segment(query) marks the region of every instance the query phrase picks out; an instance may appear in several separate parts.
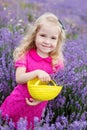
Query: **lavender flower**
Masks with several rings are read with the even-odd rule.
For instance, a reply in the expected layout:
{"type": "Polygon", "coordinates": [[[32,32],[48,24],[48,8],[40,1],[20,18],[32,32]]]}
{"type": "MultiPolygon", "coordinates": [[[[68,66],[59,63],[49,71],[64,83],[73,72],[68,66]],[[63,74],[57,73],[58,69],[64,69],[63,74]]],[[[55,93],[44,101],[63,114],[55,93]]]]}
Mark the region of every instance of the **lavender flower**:
{"type": "MultiPolygon", "coordinates": [[[[35,130],[65,130],[63,129],[72,130],[86,130],[87,128],[87,73],[87,20],[87,9],[86,4],[87,6],[87,1],[82,2],[84,1],[80,0],[78,1],[74,0],[70,0],[72,1],[67,0],[67,2],[59,0],[58,2],[57,0],[51,1],[47,0],[43,1],[39,0],[37,5],[37,0],[30,1],[26,0],[16,2],[16,1],[12,2],[11,0],[4,0],[6,1],[0,3],[0,104],[13,89],[16,85],[15,80],[15,72],[13,60],[12,55],[14,49],[19,43],[27,28],[27,24],[31,23],[37,17],[44,12],[49,11],[53,12],[54,13],[63,21],[67,34],[67,38],[66,43],[64,48],[65,66],[64,70],[52,75],[53,80],[59,85],[63,85],[63,89],[59,96],[53,100],[49,101],[49,102],[42,118],[42,120],[40,123],[37,117],[35,117],[35,130]]],[[[3,130],[14,130],[14,124],[11,119],[9,123],[6,119],[5,126],[0,111],[0,129],[3,130]]],[[[27,120],[28,119],[25,119],[21,118],[18,123],[18,127],[17,125],[18,130],[22,129],[26,130],[27,120]]]]}
{"type": "Polygon", "coordinates": [[[26,118],[24,119],[25,118],[20,118],[20,119],[17,124],[17,130],[26,130],[27,128],[27,119],[26,118]]]}

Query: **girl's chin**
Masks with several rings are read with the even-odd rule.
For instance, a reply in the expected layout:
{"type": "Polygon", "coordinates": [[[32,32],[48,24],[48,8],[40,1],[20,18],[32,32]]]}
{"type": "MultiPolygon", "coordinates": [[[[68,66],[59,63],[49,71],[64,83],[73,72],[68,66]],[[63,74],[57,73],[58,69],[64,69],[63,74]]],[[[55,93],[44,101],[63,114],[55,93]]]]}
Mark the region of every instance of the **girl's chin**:
{"type": "Polygon", "coordinates": [[[47,52],[48,52],[48,53],[52,51],[52,49],[44,47],[43,46],[42,51],[47,52]]]}
{"type": "Polygon", "coordinates": [[[50,50],[44,50],[43,53],[46,53],[48,54],[52,51],[50,50]]]}

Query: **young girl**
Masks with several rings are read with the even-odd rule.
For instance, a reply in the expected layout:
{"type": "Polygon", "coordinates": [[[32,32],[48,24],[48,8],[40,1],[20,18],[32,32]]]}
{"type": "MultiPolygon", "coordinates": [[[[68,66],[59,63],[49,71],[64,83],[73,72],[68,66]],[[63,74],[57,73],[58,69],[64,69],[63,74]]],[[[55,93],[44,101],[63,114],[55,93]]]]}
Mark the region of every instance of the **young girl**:
{"type": "Polygon", "coordinates": [[[64,39],[65,41],[65,32],[63,27],[61,23],[55,15],[51,13],[45,13],[37,19],[33,26],[33,27],[30,28],[28,33],[26,37],[23,39],[21,44],[15,49],[14,54],[14,58],[16,70],[16,81],[18,84],[10,95],[6,99],[3,103],[0,108],[2,110],[2,114],[4,118],[7,113],[11,119],[12,117],[13,122],[17,123],[21,116],[22,117],[24,118],[27,117],[28,123],[28,127],[30,127],[31,122],[33,125],[34,121],[34,117],[37,116],[40,120],[43,111],[47,104],[47,101],[39,101],[32,98],[27,89],[27,81],[33,79],[37,77],[38,78],[42,81],[49,82],[51,79],[51,74],[56,72],[64,67],[63,62],[63,52],[62,54],[64,39]]]}

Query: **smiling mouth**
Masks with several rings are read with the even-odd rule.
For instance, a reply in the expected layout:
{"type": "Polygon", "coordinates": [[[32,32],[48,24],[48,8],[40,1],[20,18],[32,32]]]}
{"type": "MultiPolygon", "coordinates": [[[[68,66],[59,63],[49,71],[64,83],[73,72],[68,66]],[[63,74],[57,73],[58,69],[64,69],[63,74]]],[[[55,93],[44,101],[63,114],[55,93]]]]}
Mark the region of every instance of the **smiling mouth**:
{"type": "Polygon", "coordinates": [[[44,47],[50,48],[50,46],[46,45],[41,45],[44,47]]]}

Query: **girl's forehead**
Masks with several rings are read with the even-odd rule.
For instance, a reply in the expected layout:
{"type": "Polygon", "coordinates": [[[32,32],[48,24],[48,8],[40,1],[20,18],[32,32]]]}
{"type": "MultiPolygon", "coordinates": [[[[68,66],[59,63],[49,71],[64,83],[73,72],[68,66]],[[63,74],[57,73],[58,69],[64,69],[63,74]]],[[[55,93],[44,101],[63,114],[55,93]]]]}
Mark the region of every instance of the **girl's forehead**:
{"type": "Polygon", "coordinates": [[[58,23],[57,22],[47,21],[49,20],[45,20],[41,22],[41,25],[44,26],[48,25],[50,26],[54,25],[52,26],[58,26],[58,23]]]}
{"type": "Polygon", "coordinates": [[[45,32],[44,31],[46,32],[51,31],[49,32],[54,32],[58,34],[58,33],[60,30],[57,24],[55,24],[51,22],[49,22],[41,24],[39,31],[45,32]]]}

